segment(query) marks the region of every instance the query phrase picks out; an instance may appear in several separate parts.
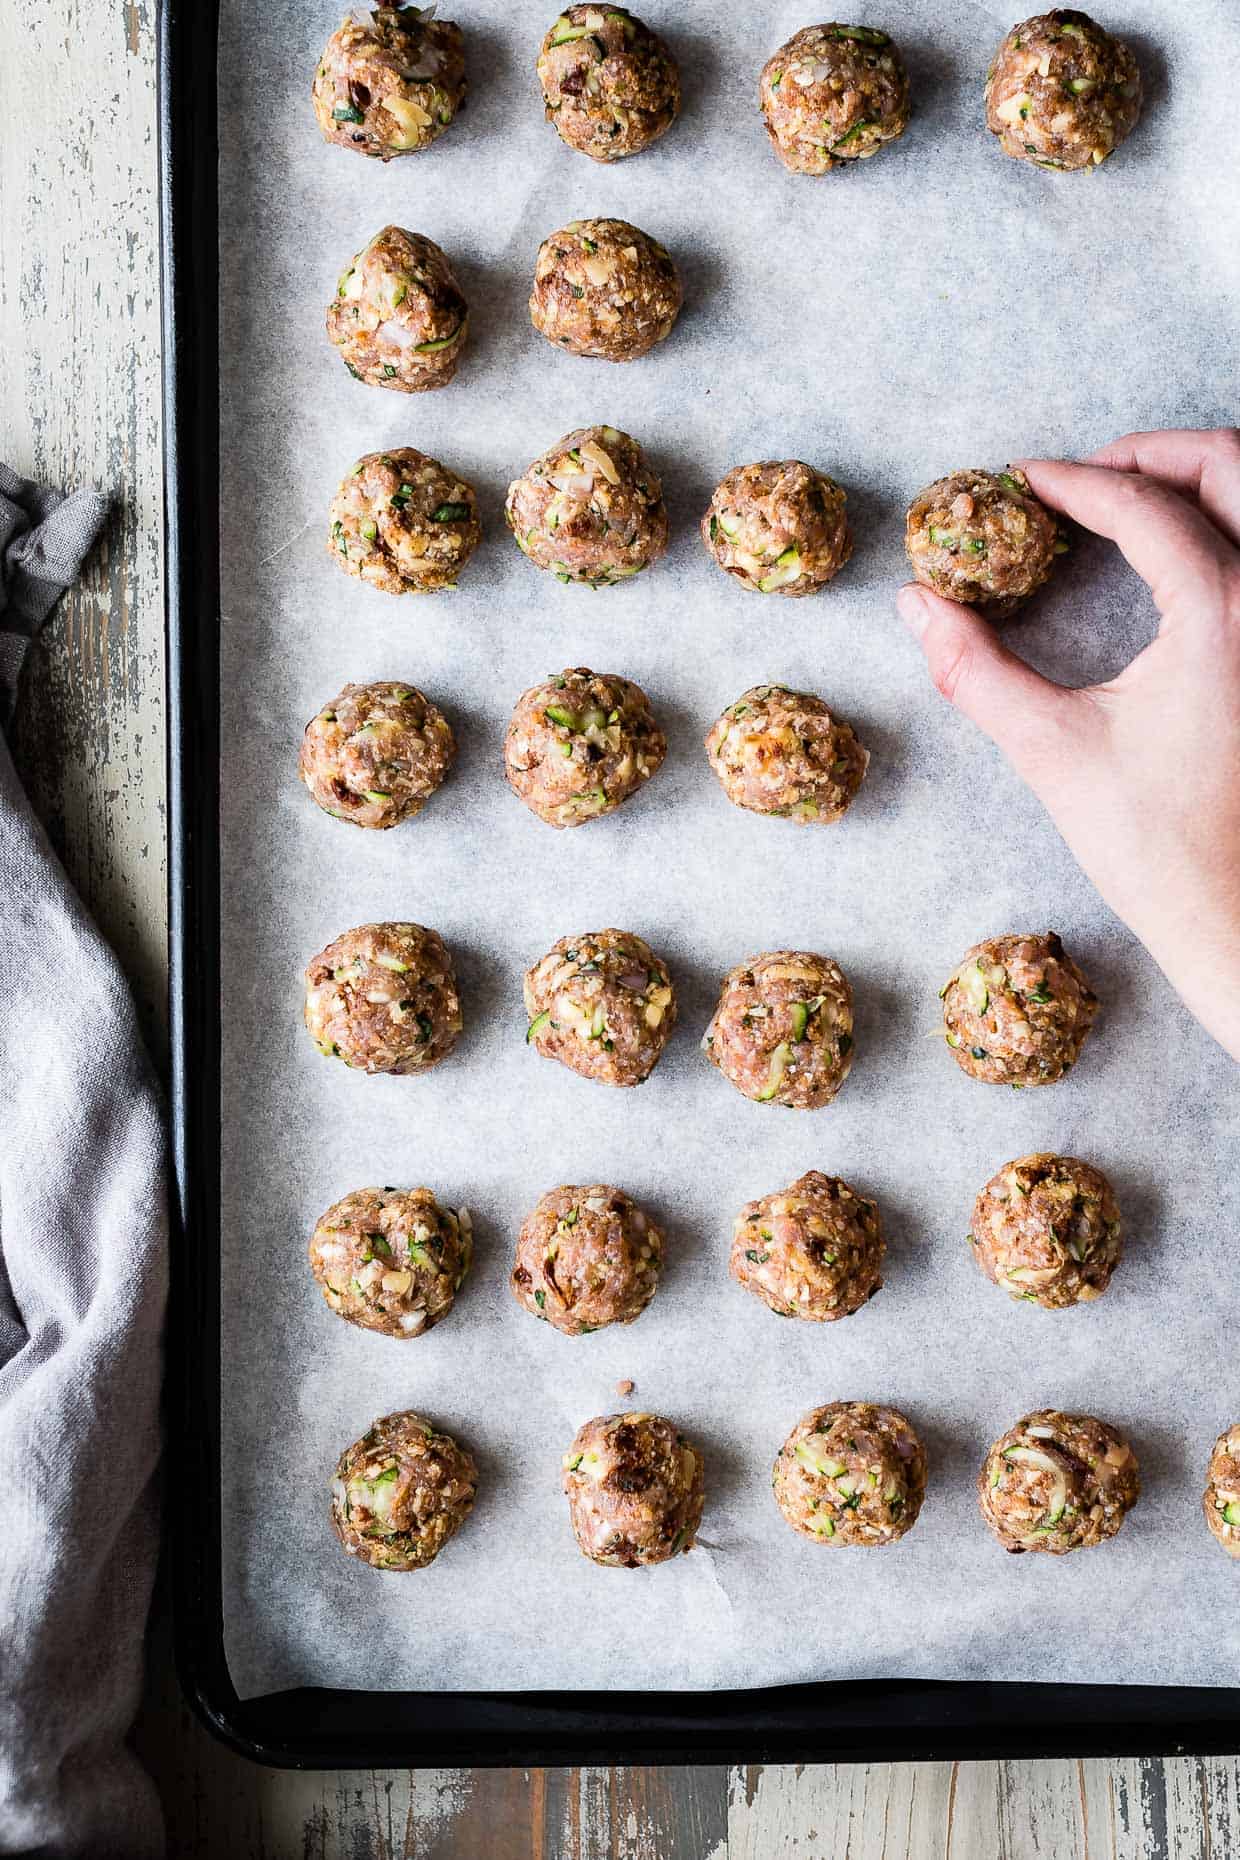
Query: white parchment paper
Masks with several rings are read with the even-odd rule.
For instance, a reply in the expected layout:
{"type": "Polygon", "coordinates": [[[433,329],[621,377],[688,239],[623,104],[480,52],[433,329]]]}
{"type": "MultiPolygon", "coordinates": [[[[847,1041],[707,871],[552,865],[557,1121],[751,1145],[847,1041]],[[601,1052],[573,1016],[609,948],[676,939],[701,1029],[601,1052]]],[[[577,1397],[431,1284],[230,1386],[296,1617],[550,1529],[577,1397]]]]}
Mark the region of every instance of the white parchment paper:
{"type": "MultiPolygon", "coordinates": [[[[911,0],[860,13],[898,36],[911,72],[916,114],[902,143],[822,181],[787,175],[770,154],[755,103],[763,59],[813,14],[791,1],[750,8],[644,0],[681,60],[684,118],[653,151],[606,170],[567,150],[543,121],[532,62],[554,6],[459,0],[473,86],[466,115],[427,153],[383,167],[320,142],[307,91],[335,6],[225,0],[220,66],[223,436],[223,1474],[227,1655],[242,1695],[306,1682],[379,1688],[724,1687],[885,1674],[1075,1681],[1240,1683],[1237,1573],[1207,1537],[1197,1506],[1212,1438],[1240,1412],[1236,1333],[1240,1131],[1235,1072],[1079,875],[1041,811],[988,742],[937,698],[895,613],[905,503],[934,476],[1027,453],[1079,453],[1131,428],[1236,418],[1240,24],[1231,0],[1119,0],[1104,17],[1139,53],[1148,105],[1130,144],[1093,177],[1053,176],[1003,158],[982,125],[981,81],[1013,7],[911,0]],[[454,1058],[424,1079],[365,1078],[321,1059],[302,1030],[300,970],[311,953],[352,924],[391,916],[437,926],[458,960],[467,1029],[454,1058]],[[506,482],[569,428],[597,420],[631,430],[662,472],[674,531],[670,556],[632,585],[596,593],[559,584],[523,560],[501,521],[506,482]],[[477,1215],[477,1265],[450,1320],[412,1344],[364,1334],[329,1315],[305,1263],[305,1241],[320,1210],[358,1185],[424,1182],[477,1215]],[[1105,1002],[1083,1062],[1063,1085],[1018,1095],[968,1081],[934,1039],[938,987],[978,936],[1051,926],[1062,933],[1105,1002]],[[665,770],[614,818],[557,835],[525,811],[502,780],[501,735],[521,689],[573,663],[631,675],[646,688],[671,740],[665,770]],[[837,1105],[810,1115],[746,1103],[697,1048],[725,969],[773,945],[819,949],[839,959],[857,990],[857,1063],[837,1105]],[[1130,1242],[1113,1288],[1098,1305],[1056,1315],[1012,1303],[979,1275],[964,1240],[975,1191],[1007,1159],[1041,1148],[1090,1157],[1115,1180],[1130,1242]],[[1095,1411],[1128,1431],[1141,1458],[1145,1496],[1117,1541],[1081,1558],[1005,1557],[978,1519],[972,1482],[989,1440],[1040,1404],[1095,1411]],[[682,1020],[661,1066],[640,1091],[608,1092],[536,1057],[524,1044],[521,971],[561,934],[614,924],[638,930],[671,964],[682,1020]],[[705,1448],[709,1491],[701,1549],[653,1572],[602,1571],[577,1554],[559,1487],[561,1455],[582,1420],[628,1404],[667,1412],[705,1448]],[[910,1414],[930,1450],[930,1495],[912,1536],[883,1554],[835,1553],[794,1536],[769,1496],[772,1456],[805,1408],[836,1397],[894,1402],[910,1414]],[[505,1284],[519,1220],[550,1186],[596,1179],[624,1185],[668,1226],[666,1281],[639,1324],[567,1341],[519,1310],[505,1284]],[[833,1327],[782,1323],[728,1280],[725,1257],[735,1210],[814,1166],[842,1175],[880,1200],[890,1240],[886,1287],[865,1311],[833,1327]],[[475,1515],[430,1571],[386,1577],[343,1557],[327,1523],[328,1482],[338,1453],[378,1415],[411,1405],[471,1444],[483,1470],[475,1515]],[[374,836],[323,817],[295,779],[302,724],[343,682],[412,679],[448,711],[462,743],[458,771],[417,822],[374,836]],[[397,601],[340,574],[324,549],[327,500],[358,453],[406,442],[446,460],[478,486],[486,539],[455,594],[397,601]],[[443,244],[471,301],[471,347],[451,388],[411,400],[353,382],[323,336],[323,310],[350,255],[393,220],[443,244]],[[540,238],[584,214],[621,214],[666,242],[684,270],[688,304],[671,340],[629,368],[560,355],[532,331],[524,305],[540,238]],[[825,695],[873,751],[863,794],[841,826],[813,830],[741,814],[722,798],[700,744],[715,715],[750,683],[775,679],[825,695]],[[729,466],[766,457],[804,457],[847,485],[857,551],[828,592],[797,603],[748,595],[710,565],[695,529],[712,487],[729,466]]],[[[1089,541],[1011,639],[1042,669],[1073,683],[1113,674],[1152,633],[1151,602],[1112,548],[1089,541]]]]}

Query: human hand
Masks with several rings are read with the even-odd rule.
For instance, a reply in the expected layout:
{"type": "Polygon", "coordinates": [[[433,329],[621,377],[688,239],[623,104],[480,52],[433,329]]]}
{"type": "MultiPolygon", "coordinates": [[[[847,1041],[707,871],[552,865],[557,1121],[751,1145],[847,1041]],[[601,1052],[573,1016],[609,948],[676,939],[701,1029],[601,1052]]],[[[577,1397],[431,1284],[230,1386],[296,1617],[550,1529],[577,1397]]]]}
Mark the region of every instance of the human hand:
{"type": "Polygon", "coordinates": [[[1042,802],[1087,876],[1148,949],[1197,1018],[1234,1057],[1240,1060],[1240,431],[1137,433],[1115,441],[1084,463],[1019,461],[1039,499],[1115,543],[1150,588],[1160,615],[1159,635],[1115,679],[1087,689],[1067,690],[1039,675],[1000,643],[992,627],[971,610],[913,582],[898,593],[900,614],[921,644],[937,690],[990,736],[1042,802]]]}

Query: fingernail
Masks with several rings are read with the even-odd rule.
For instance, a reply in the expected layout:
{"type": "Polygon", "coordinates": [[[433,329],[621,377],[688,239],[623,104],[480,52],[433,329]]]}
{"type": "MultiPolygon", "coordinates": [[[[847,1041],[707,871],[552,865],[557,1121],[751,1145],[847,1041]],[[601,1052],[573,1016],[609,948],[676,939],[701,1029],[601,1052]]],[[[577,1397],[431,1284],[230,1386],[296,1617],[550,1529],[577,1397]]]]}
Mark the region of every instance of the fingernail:
{"type": "Polygon", "coordinates": [[[920,638],[924,632],[929,616],[924,596],[916,584],[906,584],[899,589],[897,596],[897,607],[902,621],[915,638],[920,638]]]}

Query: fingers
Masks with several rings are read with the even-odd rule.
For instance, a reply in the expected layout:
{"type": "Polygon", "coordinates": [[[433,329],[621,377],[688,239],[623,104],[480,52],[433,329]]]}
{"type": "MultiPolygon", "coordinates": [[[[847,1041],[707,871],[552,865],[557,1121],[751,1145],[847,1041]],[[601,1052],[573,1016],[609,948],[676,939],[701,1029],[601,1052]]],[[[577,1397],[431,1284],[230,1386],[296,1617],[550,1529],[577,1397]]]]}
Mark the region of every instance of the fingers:
{"type": "Polygon", "coordinates": [[[1087,462],[1126,472],[1141,472],[1198,501],[1203,512],[1230,541],[1240,546],[1240,429],[1229,427],[1203,431],[1173,430],[1128,434],[1091,454],[1087,462]]]}

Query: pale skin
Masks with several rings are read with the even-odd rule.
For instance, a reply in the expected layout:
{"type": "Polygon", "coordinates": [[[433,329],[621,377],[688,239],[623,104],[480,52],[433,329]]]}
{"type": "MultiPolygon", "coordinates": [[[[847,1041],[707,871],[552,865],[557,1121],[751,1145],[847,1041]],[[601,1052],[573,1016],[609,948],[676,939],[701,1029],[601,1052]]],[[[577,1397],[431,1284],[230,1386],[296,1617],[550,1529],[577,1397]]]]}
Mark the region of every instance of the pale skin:
{"type": "Polygon", "coordinates": [[[970,609],[910,583],[898,593],[899,612],[922,646],[933,682],[944,697],[990,737],[1042,802],[1084,872],[1157,962],[1190,1010],[1232,1057],[1240,1061],[1240,431],[1232,430],[1140,432],[1118,439],[1083,462],[1019,460],[1037,497],[1084,527],[1113,540],[1149,587],[1160,617],[1159,635],[1114,680],[1084,689],[1065,689],[1042,677],[1001,644],[992,627],[970,609]]]}

